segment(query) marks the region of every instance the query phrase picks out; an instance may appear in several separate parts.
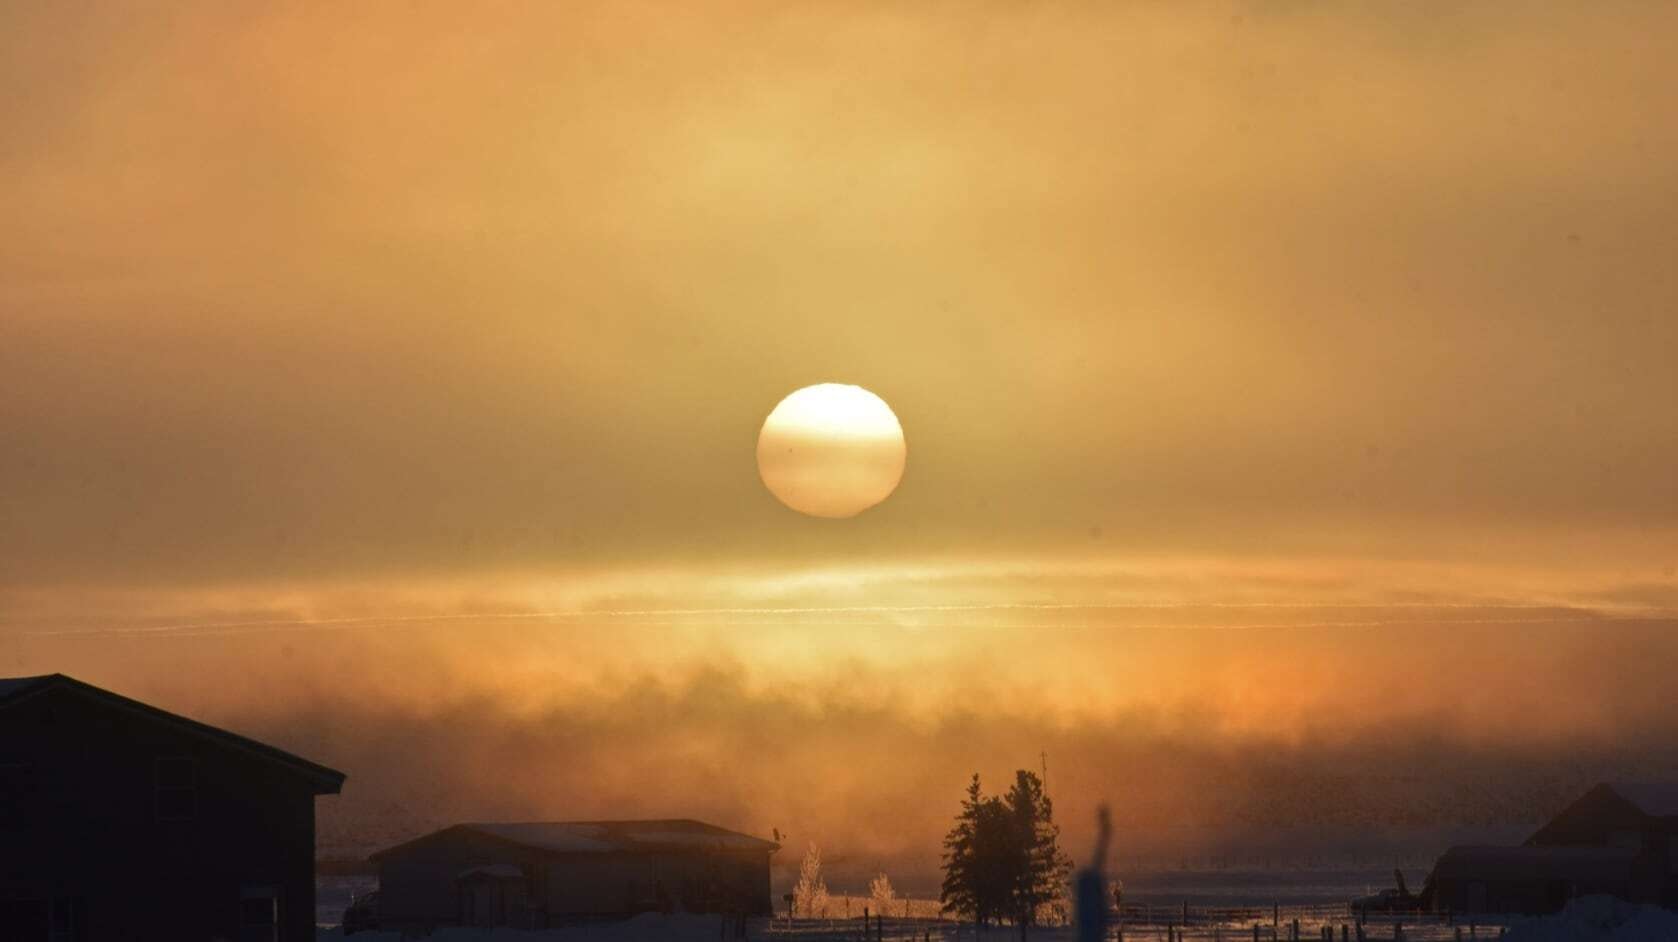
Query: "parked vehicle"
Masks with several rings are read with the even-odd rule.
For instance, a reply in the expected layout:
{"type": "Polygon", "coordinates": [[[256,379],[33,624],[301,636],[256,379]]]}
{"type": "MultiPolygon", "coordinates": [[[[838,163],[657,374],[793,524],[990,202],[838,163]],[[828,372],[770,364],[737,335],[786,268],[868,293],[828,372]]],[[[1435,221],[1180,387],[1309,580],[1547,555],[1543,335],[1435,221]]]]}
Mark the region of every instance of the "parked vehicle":
{"type": "Polygon", "coordinates": [[[341,925],[345,936],[360,931],[376,930],[380,928],[378,909],[378,891],[374,890],[353,898],[343,915],[341,925]]]}
{"type": "Polygon", "coordinates": [[[1405,879],[1401,871],[1395,868],[1394,873],[1396,887],[1384,889],[1374,894],[1357,898],[1351,901],[1351,906],[1354,911],[1379,913],[1388,912],[1411,912],[1423,909],[1423,901],[1421,896],[1409,892],[1405,879]]]}

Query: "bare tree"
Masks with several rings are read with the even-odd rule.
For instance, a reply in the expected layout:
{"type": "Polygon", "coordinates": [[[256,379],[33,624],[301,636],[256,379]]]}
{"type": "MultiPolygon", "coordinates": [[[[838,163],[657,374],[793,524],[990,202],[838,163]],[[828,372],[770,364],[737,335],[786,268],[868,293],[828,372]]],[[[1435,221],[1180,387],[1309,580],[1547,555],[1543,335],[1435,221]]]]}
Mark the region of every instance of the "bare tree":
{"type": "Polygon", "coordinates": [[[890,911],[890,907],[896,902],[896,895],[887,875],[880,871],[870,882],[868,888],[872,906],[874,912],[883,915],[890,911]]]}
{"type": "Polygon", "coordinates": [[[821,857],[817,847],[812,841],[801,864],[799,880],[794,889],[794,908],[797,913],[806,917],[827,917],[829,905],[829,894],[821,873],[821,857]]]}

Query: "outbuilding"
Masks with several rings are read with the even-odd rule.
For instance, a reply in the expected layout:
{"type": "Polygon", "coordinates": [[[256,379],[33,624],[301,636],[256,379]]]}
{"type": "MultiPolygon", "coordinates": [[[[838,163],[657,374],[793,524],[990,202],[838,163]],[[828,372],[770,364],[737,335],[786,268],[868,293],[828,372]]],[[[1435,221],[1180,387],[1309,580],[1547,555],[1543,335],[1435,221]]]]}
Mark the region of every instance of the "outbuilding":
{"type": "Polygon", "coordinates": [[[1433,908],[1464,913],[1544,913],[1556,911],[1576,896],[1604,894],[1635,902],[1678,907],[1678,784],[1600,783],[1565,808],[1518,847],[1453,847],[1438,860],[1427,884],[1433,908]]]}
{"type": "Polygon", "coordinates": [[[1574,896],[1603,894],[1624,898],[1629,895],[1634,854],[1622,848],[1596,847],[1461,846],[1450,848],[1436,863],[1429,880],[1434,909],[1464,914],[1491,913],[1545,913],[1558,911],[1574,896]]]}
{"type": "Polygon", "coordinates": [[[113,939],[140,940],[224,939],[245,942],[309,942],[315,938],[314,832],[316,795],[339,793],[345,775],[248,738],[162,710],[60,674],[0,680],[0,939],[63,942],[113,939]]]}
{"type": "Polygon", "coordinates": [[[378,921],[381,928],[421,932],[448,925],[539,928],[650,911],[766,915],[771,912],[769,862],[779,844],[692,819],[457,824],[372,855],[379,872],[378,921]]]}

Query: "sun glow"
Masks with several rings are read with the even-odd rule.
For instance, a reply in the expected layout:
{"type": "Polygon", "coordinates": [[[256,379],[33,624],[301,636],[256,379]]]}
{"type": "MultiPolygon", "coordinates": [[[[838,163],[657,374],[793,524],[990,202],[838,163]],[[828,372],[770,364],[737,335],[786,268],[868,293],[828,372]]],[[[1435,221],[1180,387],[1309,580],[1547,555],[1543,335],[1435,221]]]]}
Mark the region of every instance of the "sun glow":
{"type": "Polygon", "coordinates": [[[877,395],[854,385],[822,384],[799,389],[781,401],[768,416],[760,432],[757,453],[760,474],[767,488],[787,506],[809,515],[836,518],[853,516],[889,497],[901,480],[906,460],[906,446],[901,426],[889,406],[877,395]]]}

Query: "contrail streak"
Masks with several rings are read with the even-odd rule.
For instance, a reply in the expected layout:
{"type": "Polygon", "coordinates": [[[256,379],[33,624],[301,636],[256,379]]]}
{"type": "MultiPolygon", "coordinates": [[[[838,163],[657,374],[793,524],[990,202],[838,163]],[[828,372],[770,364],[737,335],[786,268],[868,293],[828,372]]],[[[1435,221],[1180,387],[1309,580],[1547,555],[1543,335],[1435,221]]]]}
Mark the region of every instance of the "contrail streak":
{"type": "MultiPolygon", "coordinates": [[[[951,623],[916,626],[931,629],[994,628],[1024,630],[1084,629],[1131,630],[1262,630],[1420,626],[1442,624],[1497,624],[1520,625],[1662,621],[1678,615],[1667,611],[1618,614],[1565,606],[1530,604],[1402,603],[1008,603],[971,605],[849,606],[781,608],[708,608],[535,611],[262,620],[68,628],[22,632],[29,637],[127,636],[160,638],[252,634],[286,630],[339,630],[406,627],[454,622],[616,620],[654,618],[660,621],[629,621],[620,627],[662,628],[729,627],[728,622],[695,620],[694,616],[745,617],[848,614],[871,615],[1031,611],[1222,610],[1410,610],[1530,612],[1563,610],[1574,614],[1536,618],[1484,618],[1336,620],[1192,623],[1176,622],[1078,622],[969,624],[951,623]]],[[[865,621],[752,621],[732,626],[740,628],[853,628],[872,624],[865,621]]]]}

